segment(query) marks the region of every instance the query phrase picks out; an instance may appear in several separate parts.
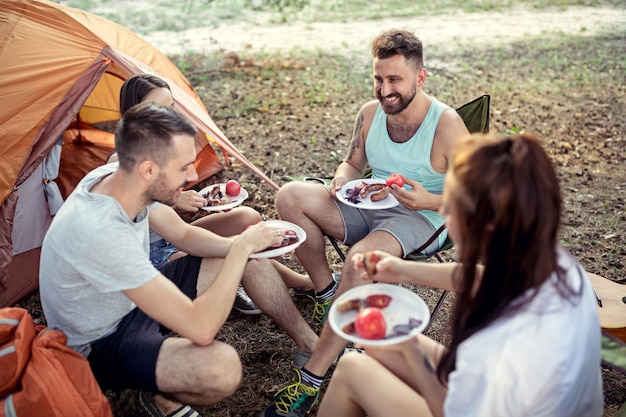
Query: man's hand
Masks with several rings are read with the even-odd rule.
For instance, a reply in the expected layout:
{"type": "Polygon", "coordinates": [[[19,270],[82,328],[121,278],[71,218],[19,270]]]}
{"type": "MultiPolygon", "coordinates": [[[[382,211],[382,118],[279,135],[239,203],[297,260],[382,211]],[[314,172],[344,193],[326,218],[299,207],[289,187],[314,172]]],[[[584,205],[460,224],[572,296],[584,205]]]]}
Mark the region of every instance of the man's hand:
{"type": "Polygon", "coordinates": [[[260,222],[250,226],[236,238],[232,245],[236,245],[242,250],[246,251],[250,254],[260,252],[271,247],[275,247],[280,246],[285,235],[285,230],[265,222],[260,222]]]}
{"type": "Polygon", "coordinates": [[[332,179],[329,189],[331,196],[335,199],[337,199],[337,191],[338,191],[348,182],[348,178],[344,176],[337,176],[332,179]]]}
{"type": "Polygon", "coordinates": [[[172,207],[176,210],[184,211],[189,212],[198,212],[199,209],[207,205],[207,201],[203,198],[201,194],[196,191],[192,190],[183,191],[177,200],[175,205],[172,207]]]}
{"type": "Polygon", "coordinates": [[[390,188],[391,194],[406,208],[410,210],[430,210],[437,211],[441,202],[441,196],[430,193],[417,181],[405,178],[405,184],[409,185],[412,189],[409,191],[394,184],[390,188]]]}

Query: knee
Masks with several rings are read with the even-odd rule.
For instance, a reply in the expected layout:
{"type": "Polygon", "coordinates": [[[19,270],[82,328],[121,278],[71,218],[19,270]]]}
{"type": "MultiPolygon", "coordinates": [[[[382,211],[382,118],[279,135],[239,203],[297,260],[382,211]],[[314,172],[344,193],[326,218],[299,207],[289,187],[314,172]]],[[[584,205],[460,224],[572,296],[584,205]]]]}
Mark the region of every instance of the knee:
{"type": "Polygon", "coordinates": [[[212,369],[207,369],[205,373],[204,384],[204,389],[202,390],[206,395],[214,400],[219,399],[224,399],[234,394],[241,384],[243,376],[243,371],[240,358],[236,350],[231,346],[224,343],[220,343],[219,348],[212,352],[212,360],[206,362],[213,364],[212,369]]]}
{"type": "Polygon", "coordinates": [[[281,187],[278,192],[275,201],[275,205],[278,212],[281,216],[299,208],[302,197],[307,195],[306,189],[309,184],[305,184],[300,182],[290,182],[281,187]]]}
{"type": "Polygon", "coordinates": [[[356,372],[356,370],[360,368],[367,359],[363,359],[365,355],[355,352],[349,352],[341,356],[339,360],[333,373],[333,379],[340,380],[349,380],[351,375],[356,372]]]}
{"type": "Polygon", "coordinates": [[[368,283],[362,276],[363,270],[361,269],[357,270],[355,264],[352,259],[354,254],[359,253],[365,253],[353,247],[348,250],[342,271],[341,281],[339,282],[348,284],[350,288],[351,287],[359,285],[368,283]]]}
{"type": "Polygon", "coordinates": [[[240,206],[237,208],[239,215],[240,221],[246,225],[250,225],[258,223],[262,220],[261,214],[251,207],[245,206],[240,206]]]}

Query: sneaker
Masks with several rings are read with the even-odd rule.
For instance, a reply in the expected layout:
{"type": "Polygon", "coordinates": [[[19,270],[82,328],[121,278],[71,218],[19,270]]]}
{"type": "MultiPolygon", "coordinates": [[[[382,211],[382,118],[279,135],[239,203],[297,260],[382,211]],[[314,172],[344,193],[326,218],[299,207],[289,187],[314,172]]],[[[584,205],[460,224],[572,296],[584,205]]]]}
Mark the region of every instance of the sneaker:
{"type": "Polygon", "coordinates": [[[319,397],[319,390],[309,386],[302,382],[299,370],[295,369],[296,374],[289,385],[279,391],[275,396],[273,401],[258,417],[303,417],[308,415],[317,402],[319,397]]]}
{"type": "Polygon", "coordinates": [[[293,292],[295,296],[301,297],[305,297],[314,298],[315,294],[315,290],[313,289],[309,289],[293,288],[293,292]]]}
{"type": "Polygon", "coordinates": [[[330,306],[333,300],[333,297],[331,297],[320,303],[316,298],[312,316],[313,330],[319,335],[323,329],[330,306]]]}
{"type": "MultiPolygon", "coordinates": [[[[293,288],[293,292],[295,296],[306,297],[313,298],[315,295],[315,290],[313,289],[309,289],[293,288]]],[[[332,274],[333,280],[338,283],[341,277],[341,273],[337,272],[333,272],[332,274]]]]}
{"type": "Polygon", "coordinates": [[[250,315],[257,315],[263,313],[250,298],[242,286],[239,286],[237,290],[236,297],[234,303],[233,308],[243,314],[250,315]]]}
{"type": "Polygon", "coordinates": [[[157,405],[153,398],[151,394],[141,390],[139,397],[140,404],[149,415],[151,417],[169,417],[173,416],[178,417],[204,417],[188,405],[183,405],[179,408],[171,413],[166,415],[157,405]]]}
{"type": "Polygon", "coordinates": [[[347,353],[353,352],[365,355],[366,353],[366,351],[364,349],[352,347],[346,347],[337,357],[333,363],[336,364],[342,356],[346,354],[347,353]]]}

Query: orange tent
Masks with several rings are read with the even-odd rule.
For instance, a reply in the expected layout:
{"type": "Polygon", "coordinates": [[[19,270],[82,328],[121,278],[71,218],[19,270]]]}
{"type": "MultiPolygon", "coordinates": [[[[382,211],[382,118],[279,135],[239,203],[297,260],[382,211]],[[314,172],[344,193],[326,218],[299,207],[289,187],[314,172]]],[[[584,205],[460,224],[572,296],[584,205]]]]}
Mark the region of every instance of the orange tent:
{"type": "Polygon", "coordinates": [[[56,210],[84,174],[104,161],[113,148],[112,134],[105,127],[119,119],[119,89],[124,80],[135,73],[153,73],[167,81],[173,92],[175,106],[194,122],[201,132],[196,139],[198,154],[196,166],[201,181],[225,168],[210,143],[222,149],[225,157],[230,154],[252,170],[276,190],[277,185],[243,156],[212,121],[199,97],[184,76],[168,58],[136,34],[112,22],[89,13],[43,0],[0,0],[0,149],[0,307],[13,304],[38,286],[39,252],[43,237],[56,210]]]}

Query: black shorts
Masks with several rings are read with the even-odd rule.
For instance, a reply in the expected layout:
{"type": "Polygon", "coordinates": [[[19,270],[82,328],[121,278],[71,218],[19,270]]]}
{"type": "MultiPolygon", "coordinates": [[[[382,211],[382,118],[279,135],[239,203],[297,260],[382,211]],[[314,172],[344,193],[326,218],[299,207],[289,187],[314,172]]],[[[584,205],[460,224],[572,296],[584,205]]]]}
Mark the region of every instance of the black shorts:
{"type": "MultiPolygon", "coordinates": [[[[156,384],[156,364],[159,351],[164,340],[172,335],[171,331],[149,317],[136,307],[121,320],[115,332],[92,343],[90,352],[87,358],[94,374],[103,391],[110,390],[136,389],[154,392],[158,391],[156,384]]],[[[167,277],[184,293],[193,300],[197,294],[197,280],[202,258],[186,256],[164,264],[159,269],[162,274],[167,277]]]]}

